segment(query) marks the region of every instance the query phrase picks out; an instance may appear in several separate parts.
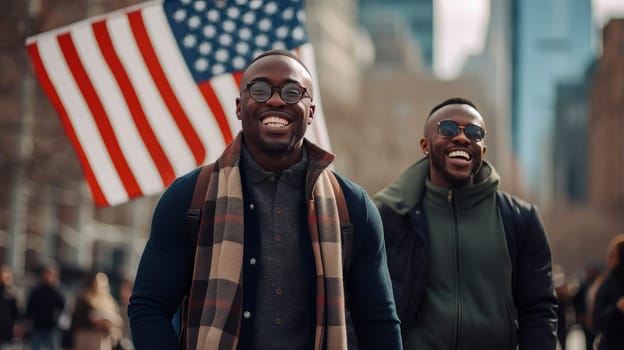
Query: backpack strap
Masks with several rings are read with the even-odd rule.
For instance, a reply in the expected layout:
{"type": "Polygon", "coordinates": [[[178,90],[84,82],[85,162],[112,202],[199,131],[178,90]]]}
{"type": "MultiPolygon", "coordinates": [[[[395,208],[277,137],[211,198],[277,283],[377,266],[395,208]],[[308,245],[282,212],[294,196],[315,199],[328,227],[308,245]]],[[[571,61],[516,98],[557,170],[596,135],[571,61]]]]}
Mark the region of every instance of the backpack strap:
{"type": "Polygon", "coordinates": [[[341,228],[342,258],[343,256],[343,273],[344,277],[348,276],[352,251],[353,239],[353,227],[350,221],[348,207],[341,187],[336,177],[332,171],[328,171],[330,182],[331,182],[336,200],[341,228]]]}
{"type": "MultiPolygon", "coordinates": [[[[193,244],[194,251],[196,248],[198,239],[202,214],[202,210],[204,206],[205,198],[212,173],[214,171],[215,163],[210,163],[210,164],[202,166],[195,184],[194,190],[190,207],[187,211],[186,216],[189,232],[188,230],[189,238],[193,244]]],[[[185,295],[179,308],[180,315],[179,322],[178,344],[180,349],[184,349],[186,340],[185,337],[188,312],[188,295],[185,295]]]]}
{"type": "Polygon", "coordinates": [[[193,243],[194,248],[196,246],[198,238],[201,218],[202,209],[204,205],[207,188],[213,171],[216,164],[212,163],[207,165],[203,166],[197,178],[190,207],[187,211],[186,215],[189,229],[189,237],[193,243]]]}

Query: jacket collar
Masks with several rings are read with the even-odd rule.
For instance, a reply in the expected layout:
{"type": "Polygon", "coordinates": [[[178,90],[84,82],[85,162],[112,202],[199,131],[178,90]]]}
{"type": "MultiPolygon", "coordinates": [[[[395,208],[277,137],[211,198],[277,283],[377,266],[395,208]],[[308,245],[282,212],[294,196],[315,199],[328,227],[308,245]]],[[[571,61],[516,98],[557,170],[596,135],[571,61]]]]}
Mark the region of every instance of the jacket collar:
{"type": "MultiPolygon", "coordinates": [[[[428,157],[424,157],[410,166],[396,179],[374,196],[375,200],[388,206],[400,215],[406,215],[411,209],[420,205],[426,188],[426,181],[429,176],[429,161],[428,157]]],[[[492,165],[484,159],[483,163],[475,178],[477,184],[485,182],[494,182],[497,187],[500,177],[492,165]]]]}

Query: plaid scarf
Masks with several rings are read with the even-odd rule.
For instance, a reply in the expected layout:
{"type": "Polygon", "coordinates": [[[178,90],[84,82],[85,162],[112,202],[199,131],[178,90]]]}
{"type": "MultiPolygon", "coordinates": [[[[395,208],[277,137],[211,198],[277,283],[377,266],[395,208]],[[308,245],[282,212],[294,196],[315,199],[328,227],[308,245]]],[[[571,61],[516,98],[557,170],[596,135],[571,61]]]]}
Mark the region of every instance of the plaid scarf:
{"type": "MultiPolygon", "coordinates": [[[[242,141],[240,132],[216,162],[207,190],[196,251],[192,285],[190,291],[186,335],[186,349],[237,349],[242,313],[242,297],[244,215],[242,185],[239,164],[242,141]]],[[[335,156],[304,140],[310,156],[306,176],[306,193],[308,200],[308,223],[315,263],[317,292],[315,349],[347,349],[340,224],[335,197],[329,176],[333,176],[327,168],[335,156]]]]}

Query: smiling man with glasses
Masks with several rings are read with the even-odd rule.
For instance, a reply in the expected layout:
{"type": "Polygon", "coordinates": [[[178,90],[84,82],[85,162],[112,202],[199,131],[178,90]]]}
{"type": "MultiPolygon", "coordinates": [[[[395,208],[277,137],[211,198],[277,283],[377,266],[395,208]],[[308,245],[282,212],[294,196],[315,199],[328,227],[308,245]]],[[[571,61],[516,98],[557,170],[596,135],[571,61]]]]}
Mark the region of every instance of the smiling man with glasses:
{"type": "Polygon", "coordinates": [[[379,213],[363,188],[330,169],[334,156],[303,137],[314,116],[312,76],[298,57],[289,51],[271,50],[257,56],[242,74],[240,94],[233,102],[243,129],[215,162],[194,170],[178,179],[166,190],[155,209],[151,233],[137,273],[129,308],[134,343],[137,349],[202,349],[253,350],[258,349],[345,350],[353,345],[362,350],[398,350],[402,348],[399,322],[393,298],[379,213]],[[197,197],[200,209],[192,216],[199,220],[199,236],[194,241],[188,231],[187,212],[192,215],[197,197]],[[183,310],[180,346],[171,320],[181,303],[183,310]],[[203,184],[204,192],[193,192],[203,184]]]}
{"type": "Polygon", "coordinates": [[[426,120],[420,146],[425,156],[407,169],[393,182],[375,196],[383,221],[389,266],[405,349],[429,350],[470,349],[525,350],[554,350],[556,346],[556,301],[551,274],[551,254],[545,229],[536,207],[499,190],[500,177],[492,165],[483,159],[486,152],[486,132],[483,118],[473,103],[465,98],[450,98],[434,107],[426,120]]]}

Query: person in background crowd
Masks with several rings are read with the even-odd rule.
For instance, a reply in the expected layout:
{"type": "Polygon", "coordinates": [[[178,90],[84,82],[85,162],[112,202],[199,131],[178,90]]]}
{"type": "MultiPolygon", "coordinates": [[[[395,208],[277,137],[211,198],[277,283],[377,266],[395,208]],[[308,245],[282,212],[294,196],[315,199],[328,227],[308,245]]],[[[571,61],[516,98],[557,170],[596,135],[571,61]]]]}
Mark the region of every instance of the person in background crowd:
{"type": "Polygon", "coordinates": [[[586,345],[585,350],[593,350],[593,345],[596,333],[592,323],[592,315],[594,299],[597,288],[595,285],[602,280],[601,275],[604,269],[600,264],[591,262],[586,265],[584,271],[584,275],[579,287],[573,297],[573,300],[575,312],[575,322],[580,325],[585,335],[586,345]]]}
{"type": "Polygon", "coordinates": [[[12,289],[12,284],[13,276],[10,267],[6,265],[2,265],[0,268],[0,350],[9,350],[14,336],[14,330],[18,314],[17,299],[13,290],[12,289]]]}
{"type": "Polygon", "coordinates": [[[133,350],[134,348],[131,335],[131,331],[128,317],[127,312],[130,298],[132,291],[132,282],[127,279],[122,279],[119,289],[119,302],[121,314],[123,321],[121,336],[117,350],[133,350]]]}
{"type": "Polygon", "coordinates": [[[150,236],[139,266],[129,307],[129,313],[135,347],[141,350],[178,349],[178,341],[171,319],[184,298],[188,294],[188,316],[183,318],[183,349],[295,349],[299,350],[318,349],[338,350],[348,348],[346,307],[350,309],[359,349],[401,350],[400,327],[393,300],[380,219],[374,204],[363,189],[329,168],[335,156],[305,139],[304,134],[313,120],[314,110],[312,76],[297,56],[286,50],[271,50],[256,57],[245,70],[240,81],[240,96],[236,98],[236,113],[243,129],[214,164],[203,207],[201,229],[196,247],[190,237],[186,214],[201,167],[178,179],[166,190],[155,209],[150,236]],[[352,236],[348,278],[343,272],[343,234],[352,236]],[[336,199],[342,191],[351,223],[341,225],[336,199]],[[331,184],[337,180],[340,191],[331,184]]]}
{"type": "Polygon", "coordinates": [[[59,270],[55,264],[50,264],[42,268],[39,285],[33,289],[28,298],[26,314],[31,323],[29,331],[31,348],[33,350],[41,350],[39,349],[53,350],[57,349],[58,341],[58,321],[65,304],[65,297],[58,286],[59,278],[59,270]]]}
{"type": "Polygon", "coordinates": [[[571,303],[571,296],[566,275],[561,265],[555,265],[553,268],[553,281],[558,302],[557,315],[557,337],[561,350],[566,350],[566,341],[569,327],[568,320],[568,313],[571,303]]]}
{"type": "Polygon", "coordinates": [[[619,234],[609,243],[607,263],[609,271],[606,277],[596,292],[593,314],[593,322],[595,329],[600,333],[598,350],[620,350],[624,349],[624,234],[619,234]]]}
{"type": "Polygon", "coordinates": [[[465,98],[450,98],[434,107],[426,120],[420,146],[424,156],[375,196],[383,221],[389,267],[397,309],[401,320],[405,348],[416,350],[481,349],[514,350],[554,350],[556,346],[556,315],[557,303],[552,280],[551,253],[545,229],[536,207],[499,191],[500,177],[492,165],[484,160],[486,131],[483,118],[473,103],[465,98]]]}
{"type": "Polygon", "coordinates": [[[121,329],[123,325],[123,321],[120,312],[119,305],[110,293],[110,289],[108,276],[104,273],[98,272],[88,278],[86,286],[77,299],[72,316],[71,327],[73,335],[73,349],[78,350],[112,350],[117,344],[121,336],[121,329]]]}

